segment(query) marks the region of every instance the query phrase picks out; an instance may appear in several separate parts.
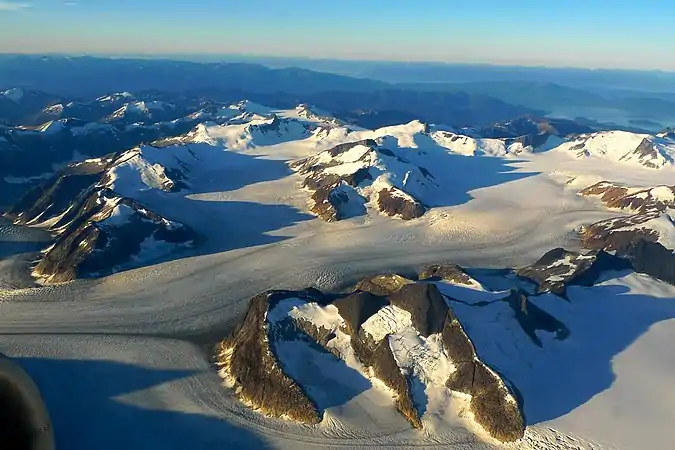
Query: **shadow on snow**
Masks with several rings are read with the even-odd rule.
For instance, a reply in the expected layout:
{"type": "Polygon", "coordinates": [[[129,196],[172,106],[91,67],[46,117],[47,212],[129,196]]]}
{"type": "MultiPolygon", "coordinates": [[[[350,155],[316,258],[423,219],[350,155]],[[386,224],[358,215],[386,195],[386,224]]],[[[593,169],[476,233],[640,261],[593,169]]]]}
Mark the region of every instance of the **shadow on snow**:
{"type": "Polygon", "coordinates": [[[403,158],[408,158],[431,172],[441,189],[429,206],[434,207],[445,207],[461,205],[473,199],[471,192],[475,190],[492,187],[538,175],[540,172],[525,172],[511,165],[523,161],[515,158],[481,155],[467,156],[451,152],[446,148],[439,145],[429,137],[419,134],[415,139],[416,149],[402,149],[398,152],[403,158]],[[412,152],[408,157],[405,152],[412,152]]]}
{"type": "MultiPolygon", "coordinates": [[[[660,297],[631,292],[630,286],[622,284],[621,279],[631,272],[606,272],[600,281],[614,280],[619,284],[603,284],[590,287],[572,286],[568,288],[569,302],[550,293],[529,297],[530,301],[564,323],[571,333],[565,340],[557,340],[553,334],[541,333],[543,348],[534,345],[519,325],[514,311],[506,302],[496,301],[492,292],[485,293],[486,305],[480,306],[454,302],[453,308],[476,347],[480,357],[495,368],[514,384],[523,396],[527,424],[537,424],[564,416],[611,387],[617,377],[613,369],[613,359],[634,343],[655,324],[675,318],[675,297],[660,297]]],[[[475,277],[491,287],[499,290],[523,286],[502,271],[480,270],[473,272],[475,277]]],[[[645,281],[665,284],[644,275],[634,275],[638,283],[645,281]]],[[[466,299],[475,302],[477,292],[467,289],[466,299]]],[[[462,300],[461,288],[452,289],[454,299],[462,300]]]]}
{"type": "MultiPolygon", "coordinates": [[[[220,445],[233,449],[260,449],[269,448],[266,442],[252,432],[215,415],[209,416],[197,413],[161,410],[135,405],[119,397],[132,393],[158,387],[197,374],[195,370],[161,370],[116,362],[100,360],[75,360],[40,358],[18,358],[14,360],[29,373],[40,390],[53,424],[56,447],[72,450],[111,450],[182,449],[209,450],[220,445]]],[[[161,395],[171,396],[172,391],[168,388],[157,397],[160,404],[164,403],[161,395]]]]}

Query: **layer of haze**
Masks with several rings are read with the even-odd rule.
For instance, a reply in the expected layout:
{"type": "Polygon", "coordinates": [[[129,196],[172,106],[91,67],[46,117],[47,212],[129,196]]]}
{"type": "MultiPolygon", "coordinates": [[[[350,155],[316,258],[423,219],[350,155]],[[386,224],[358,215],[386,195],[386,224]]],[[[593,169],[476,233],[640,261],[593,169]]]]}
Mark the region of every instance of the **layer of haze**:
{"type": "Polygon", "coordinates": [[[671,0],[644,0],[640,2],[624,2],[613,0],[566,0],[562,2],[543,2],[539,0],[473,0],[468,2],[452,0],[420,0],[413,2],[398,0],[283,0],[232,1],[228,0],[201,0],[197,2],[154,0],[85,0],[73,1],[51,0],[0,0],[0,53],[177,54],[246,54],[322,58],[415,61],[475,62],[505,64],[675,70],[672,48],[675,36],[671,21],[675,14],[675,3],[671,0]]]}

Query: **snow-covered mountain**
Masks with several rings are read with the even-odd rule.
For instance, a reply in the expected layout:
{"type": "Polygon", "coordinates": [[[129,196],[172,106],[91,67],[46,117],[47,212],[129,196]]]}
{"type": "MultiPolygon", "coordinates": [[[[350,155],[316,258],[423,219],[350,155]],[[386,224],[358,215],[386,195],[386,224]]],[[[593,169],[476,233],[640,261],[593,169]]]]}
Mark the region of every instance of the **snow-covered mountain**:
{"type": "Polygon", "coordinates": [[[128,92],[120,92],[118,93],[114,93],[102,96],[97,98],[96,101],[102,103],[114,103],[125,102],[135,100],[136,97],[132,94],[128,92]]]}
{"type": "Polygon", "coordinates": [[[7,214],[17,222],[48,228],[57,235],[55,243],[44,252],[33,273],[48,282],[62,282],[81,277],[101,276],[164,256],[184,247],[193,245],[196,235],[189,227],[156,214],[134,199],[142,189],[154,189],[166,192],[174,192],[181,189],[183,179],[181,160],[172,158],[167,151],[158,156],[155,149],[146,147],[133,149],[118,155],[88,160],[68,166],[42,185],[29,192],[7,214]]]}
{"type": "Polygon", "coordinates": [[[607,181],[603,181],[579,191],[581,195],[589,197],[599,197],[605,205],[610,208],[615,208],[631,212],[665,211],[666,209],[675,207],[675,187],[670,186],[642,187],[631,187],[620,184],[607,181]]]}
{"type": "Polygon", "coordinates": [[[336,146],[311,157],[294,162],[291,167],[306,177],[302,185],[313,191],[311,210],[324,220],[333,221],[359,214],[366,203],[372,203],[382,212],[390,216],[398,216],[406,220],[420,217],[427,209],[419,199],[436,187],[433,175],[423,167],[417,166],[402,158],[390,150],[379,146],[375,140],[364,140],[336,146]]]}
{"type": "Polygon", "coordinates": [[[671,251],[675,251],[675,234],[674,211],[670,209],[663,211],[653,210],[628,216],[611,218],[594,223],[586,228],[582,235],[584,245],[589,248],[601,248],[606,250],[623,252],[639,240],[658,243],[671,251]]]}
{"type": "MultiPolygon", "coordinates": [[[[59,168],[71,163],[133,148],[144,142],[150,142],[183,135],[204,121],[220,124],[238,118],[243,123],[249,121],[243,117],[244,113],[235,107],[195,105],[195,112],[175,111],[164,121],[151,120],[141,123],[123,120],[107,123],[102,119],[109,113],[99,105],[108,102],[105,98],[89,104],[57,104],[48,108],[51,118],[36,125],[26,125],[11,127],[0,126],[0,204],[6,205],[18,200],[22,190],[30,189],[39,181],[49,177],[59,168]],[[77,116],[94,118],[94,120],[85,120],[77,116]]],[[[121,96],[120,100],[128,100],[127,96],[121,96]]]]}
{"type": "MultiPolygon", "coordinates": [[[[70,172],[78,163],[72,165],[46,183],[38,192],[52,192],[40,202],[32,193],[33,202],[20,201],[11,211],[21,222],[63,230],[66,225],[61,219],[69,208],[75,208],[73,201],[83,190],[110,191],[116,196],[136,201],[140,191],[177,192],[190,188],[203,172],[215,170],[228,160],[227,155],[234,153],[254,154],[264,148],[284,159],[299,176],[297,186],[310,191],[309,210],[328,222],[370,214],[372,210],[387,216],[409,220],[419,218],[431,209],[444,206],[449,196],[460,198],[464,193],[458,190],[453,179],[467,175],[458,172],[454,164],[447,164],[448,155],[461,158],[486,158],[516,162],[523,158],[546,158],[547,154],[579,156],[579,145],[589,148],[588,154],[621,165],[628,158],[615,158],[621,151],[612,146],[616,142],[654,141],[649,137],[622,132],[610,132],[563,137],[552,127],[534,123],[537,133],[518,137],[486,138],[460,133],[464,131],[417,121],[371,130],[355,127],[333,119],[325,112],[304,104],[289,110],[280,110],[246,101],[229,104],[201,104],[191,113],[169,121],[152,122],[153,113],[181,109],[157,100],[137,100],[126,92],[97,98],[99,104],[123,102],[121,118],[128,113],[146,115],[150,121],[146,123],[89,122],[81,119],[61,118],[40,125],[8,128],[0,145],[18,154],[26,147],[22,142],[51,142],[59,148],[76,148],[78,153],[96,157],[83,165],[98,164],[95,174],[89,172],[75,184],[80,190],[68,191],[55,201],[52,187],[74,178],[70,172]],[[79,147],[105,149],[105,143],[116,143],[111,156],[87,153],[79,147]],[[137,145],[142,141],[155,141],[152,145],[137,145]]],[[[635,189],[604,181],[583,190],[582,195],[600,197],[608,207],[649,214],[627,219],[610,219],[587,226],[584,241],[589,249],[610,250],[616,247],[607,236],[625,236],[628,231],[651,242],[670,242],[666,210],[675,202],[674,190],[666,186],[635,189]]],[[[666,136],[657,137],[661,151],[668,149],[666,136]]],[[[515,133],[517,127],[513,125],[497,131],[515,133]]],[[[643,168],[646,159],[630,160],[643,168]]],[[[24,177],[34,183],[31,173],[24,173],[24,177]]]]}
{"type": "Polygon", "coordinates": [[[63,133],[67,133],[73,136],[82,136],[100,133],[114,134],[118,134],[118,129],[110,125],[96,122],[89,122],[72,118],[64,118],[66,119],[52,120],[44,123],[38,126],[32,127],[15,127],[13,132],[40,133],[44,136],[53,135],[63,133]]]}
{"type": "Polygon", "coordinates": [[[471,412],[475,421],[493,437],[502,441],[514,441],[523,437],[524,421],[519,397],[508,382],[479,357],[473,344],[455,313],[450,299],[442,294],[434,284],[418,283],[396,275],[380,275],[362,281],[353,293],[331,301],[316,290],[298,291],[269,291],[252,299],[247,313],[231,335],[219,344],[217,357],[221,375],[248,404],[265,413],[309,423],[321,423],[329,397],[330,382],[326,375],[332,372],[334,377],[344,377],[348,371],[368,384],[391,393],[396,409],[416,428],[424,428],[423,416],[437,413],[430,405],[447,403],[455,395],[468,395],[471,412]],[[302,362],[312,361],[318,368],[308,372],[302,362]]]}
{"type": "Polygon", "coordinates": [[[675,188],[663,185],[652,187],[635,187],[622,183],[603,181],[579,191],[582,196],[600,199],[606,207],[628,213],[625,215],[612,217],[595,222],[582,227],[581,232],[582,245],[589,249],[609,251],[631,262],[633,268],[637,271],[646,273],[675,284],[675,193],[675,188]]]}
{"type": "Polygon", "coordinates": [[[154,119],[156,121],[171,119],[172,120],[176,118],[174,116],[177,109],[175,105],[160,101],[133,101],[125,104],[116,110],[104,120],[108,122],[123,121],[132,123],[154,119]]]}
{"type": "Polygon", "coordinates": [[[95,190],[74,208],[79,208],[70,222],[63,224],[53,245],[45,250],[33,272],[35,276],[47,282],[63,282],[83,277],[101,276],[161,258],[179,249],[194,245],[195,235],[189,228],[181,223],[167,219],[150,211],[146,207],[131,199],[119,196],[109,190],[95,190]]]}
{"type": "MultiPolygon", "coordinates": [[[[517,440],[522,436],[522,424],[529,414],[540,418],[543,410],[529,402],[555,388],[568,392],[570,386],[588,382],[575,376],[581,360],[586,367],[602,355],[611,338],[599,339],[597,323],[618,325],[636,311],[622,311],[615,295],[607,295],[606,276],[622,277],[617,286],[638,285],[646,280],[628,272],[638,259],[628,260],[600,251],[583,254],[557,248],[544,255],[535,264],[517,271],[517,279],[505,273],[487,275],[489,279],[509,280],[510,290],[490,290],[457,265],[445,263],[423,267],[417,280],[390,273],[362,279],[351,293],[329,296],[313,288],[302,291],[270,291],[254,297],[236,328],[216,349],[216,360],[227,386],[232,387],[246,405],[268,415],[309,423],[327,423],[328,409],[345,384],[361,385],[360,395],[376,398],[374,392],[385,391],[395,407],[414,427],[425,428],[447,408],[463,408],[462,418],[503,442],[517,440]]],[[[387,408],[387,403],[379,402],[377,408],[387,408]]],[[[600,333],[607,334],[609,328],[602,327],[600,333]]]]}
{"type": "Polygon", "coordinates": [[[675,155],[675,142],[664,135],[662,137],[623,131],[604,131],[595,133],[581,135],[570,137],[567,142],[558,147],[559,150],[568,151],[579,158],[590,158],[605,159],[609,161],[627,163],[654,169],[660,169],[666,167],[672,167],[675,155]]]}

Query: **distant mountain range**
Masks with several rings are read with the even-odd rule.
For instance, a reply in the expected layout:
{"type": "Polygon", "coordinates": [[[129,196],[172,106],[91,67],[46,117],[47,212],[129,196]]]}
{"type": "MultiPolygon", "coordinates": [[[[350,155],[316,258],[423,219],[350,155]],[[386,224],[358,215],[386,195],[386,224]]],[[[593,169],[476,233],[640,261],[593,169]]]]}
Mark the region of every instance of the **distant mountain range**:
{"type": "MultiPolygon", "coordinates": [[[[361,78],[292,67],[272,68],[248,62],[206,63],[152,59],[112,59],[88,57],[50,57],[0,55],[0,87],[21,87],[49,92],[73,100],[81,100],[112,92],[132,91],[140,94],[146,91],[166,91],[206,96],[221,101],[233,101],[244,98],[281,108],[289,108],[299,103],[308,103],[362,120],[365,126],[378,127],[415,119],[453,125],[482,125],[527,114],[582,119],[598,126],[616,129],[657,131],[675,122],[675,85],[667,75],[643,74],[643,90],[638,90],[640,75],[631,72],[547,71],[539,78],[534,77],[539,71],[473,66],[374,64],[369,72],[350,71],[361,78]],[[386,76],[388,66],[395,73],[410,73],[410,75],[386,76]],[[616,78],[618,85],[602,82],[616,78]],[[434,71],[439,74],[436,78],[426,74],[434,71]]],[[[338,70],[337,66],[310,65],[318,70],[338,70]]],[[[7,110],[9,98],[0,98],[0,111],[7,110]]]]}

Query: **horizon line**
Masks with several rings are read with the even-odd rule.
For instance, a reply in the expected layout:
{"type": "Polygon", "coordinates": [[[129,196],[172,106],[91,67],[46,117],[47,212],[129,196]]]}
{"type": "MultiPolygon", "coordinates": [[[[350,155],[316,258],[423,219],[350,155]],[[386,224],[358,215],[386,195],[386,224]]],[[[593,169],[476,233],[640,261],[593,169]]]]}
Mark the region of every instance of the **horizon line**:
{"type": "MultiPolygon", "coordinates": [[[[355,63],[391,64],[412,65],[463,66],[490,67],[498,68],[560,70],[573,70],[599,72],[627,72],[675,74],[675,69],[647,68],[599,67],[559,65],[525,64],[511,63],[467,61],[415,60],[398,60],[358,58],[354,59],[336,57],[286,56],[246,53],[179,52],[173,53],[135,52],[8,52],[0,51],[0,57],[7,56],[25,56],[48,57],[52,56],[77,58],[86,57],[105,59],[149,59],[181,61],[204,64],[215,63],[242,62],[240,61],[227,61],[226,58],[252,59],[265,59],[291,62],[292,61],[355,63]],[[224,58],[221,60],[204,60],[184,59],[191,58],[224,58]]],[[[310,71],[321,72],[316,69],[305,69],[310,71]]],[[[258,61],[258,65],[265,65],[258,61]]]]}

